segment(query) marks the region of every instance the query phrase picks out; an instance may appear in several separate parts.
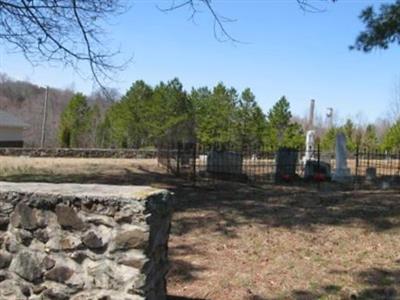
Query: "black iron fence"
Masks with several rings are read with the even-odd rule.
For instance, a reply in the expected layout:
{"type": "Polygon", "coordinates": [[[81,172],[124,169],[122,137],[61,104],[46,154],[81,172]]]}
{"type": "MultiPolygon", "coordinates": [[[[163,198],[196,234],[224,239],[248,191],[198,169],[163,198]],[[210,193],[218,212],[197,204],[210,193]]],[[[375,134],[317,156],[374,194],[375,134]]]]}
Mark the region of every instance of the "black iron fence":
{"type": "Polygon", "coordinates": [[[383,151],[363,149],[357,149],[353,156],[348,159],[348,163],[349,167],[353,169],[353,173],[355,177],[362,179],[364,178],[369,179],[377,178],[398,179],[400,175],[400,152],[391,151],[383,151]]]}
{"type": "MultiPolygon", "coordinates": [[[[265,183],[278,181],[309,180],[323,181],[332,179],[336,171],[336,158],[334,152],[322,151],[318,145],[312,150],[286,148],[275,151],[258,147],[244,147],[240,148],[223,145],[203,145],[192,143],[178,143],[174,144],[165,144],[159,148],[157,153],[158,163],[163,166],[170,172],[178,176],[192,180],[213,180],[218,179],[265,183]]],[[[398,179],[400,175],[400,152],[390,152],[356,148],[355,152],[347,152],[347,165],[349,176],[348,180],[352,182],[368,180],[391,179],[398,179]]]]}

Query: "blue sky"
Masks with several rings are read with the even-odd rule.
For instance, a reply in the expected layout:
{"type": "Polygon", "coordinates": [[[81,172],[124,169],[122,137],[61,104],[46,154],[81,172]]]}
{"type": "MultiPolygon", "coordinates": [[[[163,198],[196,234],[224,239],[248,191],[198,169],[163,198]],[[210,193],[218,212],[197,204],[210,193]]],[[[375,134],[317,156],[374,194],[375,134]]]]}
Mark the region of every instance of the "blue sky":
{"type": "MultiPolygon", "coordinates": [[[[196,23],[187,20],[189,13],[186,9],[163,14],[156,8],[156,4],[167,7],[170,1],[136,0],[129,12],[112,21],[108,29],[108,45],[122,50],[122,58],[133,55],[133,61],[126,70],[116,75],[116,81],[110,85],[123,93],[138,78],[152,84],[178,77],[189,91],[192,86],[212,86],[221,81],[240,90],[250,87],[256,95],[257,100],[265,112],[284,94],[290,100],[294,114],[305,116],[311,98],[316,99],[317,110],[323,113],[327,107],[333,107],[341,118],[362,113],[364,119],[373,121],[387,112],[396,80],[400,80],[399,57],[400,48],[395,46],[385,51],[379,50],[368,54],[347,50],[363,26],[357,16],[366,5],[389,1],[340,0],[335,4],[327,4],[325,13],[304,13],[293,0],[215,0],[216,8],[223,15],[237,19],[235,23],[227,24],[227,30],[236,38],[246,43],[221,43],[214,38],[211,17],[205,12],[196,16],[196,23]]],[[[93,87],[92,82],[61,66],[42,65],[34,68],[20,56],[1,51],[0,70],[17,79],[27,79],[38,84],[60,87],[73,87],[78,91],[90,93],[93,87]]]]}

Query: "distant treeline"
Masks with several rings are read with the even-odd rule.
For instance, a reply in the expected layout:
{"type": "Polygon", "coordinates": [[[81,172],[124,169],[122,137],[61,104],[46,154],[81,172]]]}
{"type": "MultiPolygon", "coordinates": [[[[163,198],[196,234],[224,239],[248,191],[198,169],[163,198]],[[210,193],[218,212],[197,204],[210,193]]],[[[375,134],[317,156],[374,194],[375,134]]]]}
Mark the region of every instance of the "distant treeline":
{"type": "Polygon", "coordinates": [[[161,141],[186,141],[195,139],[200,143],[207,145],[218,144],[228,144],[235,148],[246,147],[257,148],[261,147],[273,149],[281,146],[298,147],[304,144],[304,132],[300,124],[293,121],[289,103],[285,97],[280,98],[265,116],[251,90],[247,88],[241,93],[220,83],[211,90],[206,87],[185,91],[181,83],[177,78],[166,83],[162,82],[154,87],[147,84],[143,81],[136,81],[121,99],[112,104],[104,114],[100,116],[99,109],[95,106],[89,106],[84,95],[78,93],[73,97],[61,116],[60,129],[60,142],[63,147],[87,147],[91,146],[102,147],[135,148],[154,147],[161,141]]]}
{"type": "MultiPolygon", "coordinates": [[[[229,145],[235,148],[262,148],[268,150],[275,150],[280,147],[304,147],[307,124],[304,120],[294,118],[290,110],[290,103],[283,95],[265,115],[248,87],[241,92],[220,82],[212,89],[205,87],[185,91],[181,83],[177,78],[165,83],[161,82],[153,87],[142,81],[136,81],[121,99],[112,103],[107,109],[102,109],[96,104],[89,104],[84,94],[75,94],[61,115],[59,130],[59,138],[61,147],[135,148],[152,148],[162,141],[189,141],[194,139],[204,145],[229,145]]],[[[343,131],[347,137],[348,149],[353,152],[357,146],[365,148],[392,150],[400,146],[400,122],[396,122],[379,138],[375,125],[357,126],[349,118],[342,127],[318,128],[318,140],[322,150],[333,150],[337,131],[343,131]]]]}

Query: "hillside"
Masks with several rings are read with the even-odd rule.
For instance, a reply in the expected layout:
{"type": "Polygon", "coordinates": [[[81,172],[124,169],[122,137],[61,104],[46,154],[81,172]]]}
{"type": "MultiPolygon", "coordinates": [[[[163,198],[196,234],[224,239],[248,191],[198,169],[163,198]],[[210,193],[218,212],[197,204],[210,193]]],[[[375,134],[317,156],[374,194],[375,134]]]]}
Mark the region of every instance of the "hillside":
{"type": "MultiPolygon", "coordinates": [[[[25,143],[26,147],[40,147],[42,119],[43,119],[43,108],[45,96],[45,88],[36,85],[26,81],[18,81],[11,79],[6,74],[0,74],[0,110],[4,110],[13,114],[31,126],[25,132],[25,143]]],[[[62,112],[74,93],[72,90],[65,90],[49,87],[48,109],[45,146],[48,147],[58,147],[58,129],[60,118],[62,112]]],[[[90,97],[91,103],[98,102],[104,107],[109,105],[106,100],[100,99],[97,94],[97,97],[90,97]]]]}

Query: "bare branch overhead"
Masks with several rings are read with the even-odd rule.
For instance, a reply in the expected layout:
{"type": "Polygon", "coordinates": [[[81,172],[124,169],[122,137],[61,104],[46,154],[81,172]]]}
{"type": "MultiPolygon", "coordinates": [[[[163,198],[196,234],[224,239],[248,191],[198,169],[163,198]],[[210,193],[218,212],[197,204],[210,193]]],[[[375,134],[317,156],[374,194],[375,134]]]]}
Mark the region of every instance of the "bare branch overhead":
{"type": "Polygon", "coordinates": [[[94,80],[102,87],[102,80],[109,76],[110,71],[117,70],[122,66],[117,66],[111,61],[116,52],[110,52],[101,39],[103,35],[102,24],[110,17],[123,12],[126,6],[119,0],[93,0],[89,1],[83,0],[16,0],[11,1],[0,1],[0,39],[12,46],[11,50],[20,51],[30,61],[35,64],[43,61],[54,62],[61,62],[76,69],[80,60],[88,63],[94,80]]]}
{"type": "MultiPolygon", "coordinates": [[[[62,63],[77,69],[79,62],[86,62],[95,81],[103,88],[103,80],[111,78],[112,71],[118,71],[127,64],[116,65],[112,58],[119,52],[109,49],[109,43],[104,42],[104,33],[103,29],[108,19],[125,11],[133,0],[0,0],[0,39],[13,50],[21,52],[30,61],[35,64],[44,61],[62,63]]],[[[214,34],[217,40],[239,42],[226,27],[228,23],[236,21],[219,13],[215,7],[215,1],[209,0],[171,0],[169,7],[161,8],[164,12],[189,7],[191,19],[203,9],[211,15],[214,23],[214,34]]],[[[322,11],[321,4],[337,0],[293,0],[303,11],[322,11]]]]}

